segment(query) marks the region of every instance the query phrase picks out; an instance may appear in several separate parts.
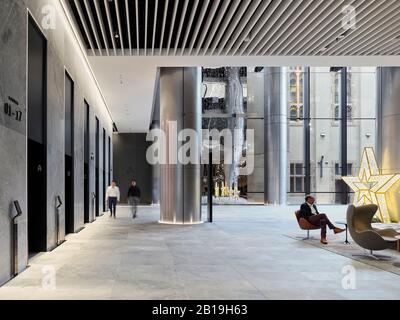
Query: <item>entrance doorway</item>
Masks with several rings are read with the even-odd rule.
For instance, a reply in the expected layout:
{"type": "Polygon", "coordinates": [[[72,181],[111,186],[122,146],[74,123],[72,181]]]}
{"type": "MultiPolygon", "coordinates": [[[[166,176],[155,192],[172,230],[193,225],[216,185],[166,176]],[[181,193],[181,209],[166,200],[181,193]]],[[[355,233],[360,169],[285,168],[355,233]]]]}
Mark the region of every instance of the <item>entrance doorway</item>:
{"type": "Polygon", "coordinates": [[[47,230],[47,191],[46,187],[47,183],[46,113],[47,79],[47,41],[33,19],[29,16],[28,31],[28,108],[28,132],[27,136],[28,152],[27,160],[28,182],[28,250],[30,255],[47,250],[46,246],[47,230]]]}

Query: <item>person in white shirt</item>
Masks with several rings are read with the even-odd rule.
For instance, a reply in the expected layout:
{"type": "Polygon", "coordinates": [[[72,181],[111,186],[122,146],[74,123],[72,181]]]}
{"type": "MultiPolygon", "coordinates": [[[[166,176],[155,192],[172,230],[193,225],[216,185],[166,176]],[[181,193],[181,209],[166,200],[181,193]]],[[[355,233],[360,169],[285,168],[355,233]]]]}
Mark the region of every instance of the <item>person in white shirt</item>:
{"type": "Polygon", "coordinates": [[[113,182],[112,180],[112,185],[108,187],[106,194],[106,199],[108,202],[108,204],[110,212],[110,217],[114,217],[115,220],[116,218],[116,208],[117,204],[120,200],[120,192],[119,187],[118,189],[115,179],[113,182]]]}

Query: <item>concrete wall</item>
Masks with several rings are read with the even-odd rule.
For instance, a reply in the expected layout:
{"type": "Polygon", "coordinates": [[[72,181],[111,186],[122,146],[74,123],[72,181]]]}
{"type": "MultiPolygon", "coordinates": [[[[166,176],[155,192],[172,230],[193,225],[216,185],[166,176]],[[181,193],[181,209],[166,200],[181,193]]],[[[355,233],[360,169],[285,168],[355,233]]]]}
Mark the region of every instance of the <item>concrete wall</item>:
{"type": "MultiPolygon", "coordinates": [[[[0,177],[1,181],[0,200],[0,285],[10,278],[11,226],[10,216],[15,214],[11,205],[13,200],[19,200],[24,214],[19,220],[19,269],[23,270],[27,264],[27,154],[26,150],[27,100],[26,72],[27,64],[27,25],[28,9],[41,27],[44,16],[42,8],[51,8],[55,13],[55,29],[42,30],[48,42],[47,65],[47,208],[47,250],[54,248],[56,244],[55,223],[55,199],[58,194],[64,199],[64,75],[66,69],[74,81],[75,97],[75,110],[74,119],[75,129],[74,138],[75,150],[74,154],[75,216],[75,231],[84,227],[83,211],[84,199],[83,166],[84,130],[84,98],[91,106],[90,124],[91,153],[95,150],[94,132],[95,128],[95,115],[100,119],[100,131],[104,127],[110,137],[112,132],[112,121],[106,109],[105,103],[84,59],[77,42],[64,15],[61,5],[58,0],[0,0],[0,104],[1,108],[0,123],[0,177]],[[4,115],[3,107],[9,95],[20,102],[20,108],[23,112],[22,122],[18,123],[4,115]]],[[[94,192],[94,161],[90,162],[90,189],[94,192]]],[[[64,229],[64,219],[61,218],[61,233],[64,229]]],[[[64,216],[63,208],[60,215],[64,216]]]]}
{"type": "Polygon", "coordinates": [[[141,190],[142,195],[141,202],[143,204],[152,204],[152,166],[146,161],[146,152],[151,143],[146,141],[146,134],[137,133],[139,134],[118,134],[114,135],[113,143],[114,145],[114,163],[115,167],[114,172],[114,178],[117,182],[121,192],[121,203],[127,203],[127,195],[128,189],[133,179],[137,180],[138,185],[141,190]]]}

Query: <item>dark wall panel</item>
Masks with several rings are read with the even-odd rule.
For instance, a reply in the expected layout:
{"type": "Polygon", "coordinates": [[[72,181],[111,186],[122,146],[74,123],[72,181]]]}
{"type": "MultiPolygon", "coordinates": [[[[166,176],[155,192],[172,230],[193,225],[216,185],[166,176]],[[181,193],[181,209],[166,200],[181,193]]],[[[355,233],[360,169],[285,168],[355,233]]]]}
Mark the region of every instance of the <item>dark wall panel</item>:
{"type": "Polygon", "coordinates": [[[152,168],[146,159],[146,152],[151,143],[146,141],[146,134],[118,134],[113,136],[113,170],[114,178],[117,182],[121,191],[121,201],[125,203],[127,202],[127,192],[132,179],[136,179],[142,192],[142,197],[141,202],[144,204],[152,204],[152,168]]]}

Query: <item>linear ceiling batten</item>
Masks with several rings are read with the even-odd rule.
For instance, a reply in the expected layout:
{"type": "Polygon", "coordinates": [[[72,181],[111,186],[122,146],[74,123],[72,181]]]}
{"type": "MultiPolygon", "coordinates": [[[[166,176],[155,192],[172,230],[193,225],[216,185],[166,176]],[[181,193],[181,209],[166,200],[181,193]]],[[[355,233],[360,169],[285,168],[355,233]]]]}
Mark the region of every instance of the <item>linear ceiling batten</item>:
{"type": "Polygon", "coordinates": [[[131,30],[130,21],[129,4],[129,0],[125,0],[126,19],[127,29],[128,34],[128,38],[129,52],[132,57],[132,45],[131,30]]]}
{"type": "Polygon", "coordinates": [[[210,0],[204,0],[202,8],[196,25],[194,33],[192,36],[192,39],[190,43],[188,55],[191,55],[191,53],[193,49],[195,43],[201,26],[206,12],[209,4],[210,0]]]}
{"type": "Polygon", "coordinates": [[[192,10],[189,20],[188,25],[186,30],[184,39],[182,45],[181,51],[181,55],[184,55],[185,50],[186,46],[190,31],[192,28],[193,23],[195,15],[196,12],[199,4],[199,0],[195,0],[192,10]]]}
{"type": "Polygon", "coordinates": [[[298,37],[293,37],[290,43],[284,49],[279,52],[279,54],[286,55],[293,55],[293,53],[299,45],[304,42],[304,39],[307,39],[307,36],[310,37],[318,26],[325,21],[328,20],[331,15],[337,10],[339,4],[340,7],[344,2],[344,0],[335,0],[331,3],[332,7],[327,10],[325,10],[319,14],[317,19],[312,19],[310,23],[306,27],[298,37]]]}
{"type": "Polygon", "coordinates": [[[220,27],[216,37],[213,42],[212,48],[210,54],[211,56],[214,53],[230,22],[231,22],[234,15],[240,3],[240,0],[235,0],[235,1],[231,6],[224,20],[224,22],[221,27],[220,27]]]}
{"type": "MultiPolygon", "coordinates": [[[[261,3],[261,4],[257,11],[258,11],[251,20],[246,26],[246,27],[243,31],[240,36],[236,41],[233,47],[232,55],[235,55],[239,48],[246,43],[250,42],[253,34],[257,34],[254,29],[256,26],[260,25],[263,17],[265,17],[265,13],[268,13],[269,10],[267,9],[270,5],[272,1],[273,0],[266,0],[261,3]]],[[[226,52],[229,53],[229,51],[226,52]]]]}
{"type": "Polygon", "coordinates": [[[92,30],[94,35],[98,50],[101,56],[103,55],[102,50],[102,48],[100,40],[96,26],[94,22],[94,19],[93,14],[91,10],[90,5],[88,2],[88,0],[84,0],[84,3],[85,7],[89,20],[92,30]]]}
{"type": "Polygon", "coordinates": [[[203,51],[203,55],[205,55],[206,54],[211,43],[213,38],[214,38],[216,32],[221,23],[222,19],[224,16],[228,7],[231,2],[231,0],[224,0],[224,1],[216,19],[214,23],[206,40],[203,51]]]}
{"type": "MultiPolygon", "coordinates": [[[[342,36],[345,40],[354,30],[350,28],[346,29],[340,24],[334,22],[329,25],[331,26],[329,30],[323,34],[309,42],[305,48],[300,52],[318,52],[326,46],[332,45],[331,49],[335,47],[337,43],[341,40],[342,36]]],[[[357,28],[363,29],[362,28],[368,21],[368,12],[367,10],[370,5],[374,3],[373,2],[359,4],[361,5],[355,9],[357,10],[357,28]],[[360,7],[364,4],[367,5],[364,7],[360,7]],[[359,10],[356,9],[360,8],[359,10]]],[[[372,8],[376,8],[376,6],[372,8]]]]}
{"type": "Polygon", "coordinates": [[[311,20],[313,22],[312,15],[317,16],[326,10],[331,6],[332,6],[335,0],[327,0],[325,1],[317,2],[317,6],[313,7],[303,15],[301,19],[297,22],[288,30],[286,35],[280,39],[278,43],[270,50],[270,55],[277,55],[282,54],[283,51],[296,39],[310,26],[311,20]]]}
{"type": "Polygon", "coordinates": [[[112,20],[110,12],[109,2],[108,0],[104,0],[105,9],[106,9],[107,20],[109,28],[110,34],[112,41],[113,48],[115,56],[117,56],[117,51],[115,37],[113,27],[112,20]]]}
{"type": "MultiPolygon", "coordinates": [[[[399,34],[400,32],[400,14],[399,10],[394,12],[395,17],[392,22],[385,30],[386,31],[376,36],[376,34],[373,38],[369,37],[362,37],[361,41],[357,41],[356,45],[351,48],[353,53],[363,55],[368,53],[373,55],[383,47],[390,46],[396,40],[394,35],[399,34]]],[[[342,51],[344,52],[348,50],[342,51]]]]}
{"type": "Polygon", "coordinates": [[[198,55],[200,51],[206,36],[209,31],[209,28],[211,24],[217,10],[220,3],[220,0],[214,0],[213,4],[211,8],[211,12],[210,12],[205,25],[203,29],[199,40],[197,46],[196,55],[198,55]]]}
{"type": "MultiPolygon", "coordinates": [[[[388,6],[384,7],[385,6],[379,6],[376,14],[369,18],[367,18],[365,22],[360,25],[348,35],[336,44],[336,46],[331,48],[328,52],[330,54],[343,51],[342,49],[345,45],[349,45],[351,43],[350,47],[347,47],[348,49],[353,48],[365,37],[367,37],[371,30],[375,30],[379,28],[383,24],[388,21],[389,22],[394,21],[390,19],[392,18],[395,11],[387,11],[388,6]],[[361,28],[364,26],[365,24],[365,28],[361,28]]],[[[390,3],[394,3],[399,0],[395,0],[390,3]]]]}
{"type": "Polygon", "coordinates": [[[155,0],[154,20],[153,24],[153,28],[152,45],[152,56],[154,56],[155,44],[155,40],[157,24],[158,5],[158,0],[155,0]]]}
{"type": "Polygon", "coordinates": [[[183,25],[186,17],[187,7],[188,9],[189,0],[185,0],[180,21],[176,38],[175,42],[174,51],[173,55],[175,56],[178,48],[179,42],[181,36],[183,25]]]}
{"type": "Polygon", "coordinates": [[[135,0],[135,4],[136,26],[136,37],[137,55],[140,56],[140,41],[139,18],[139,7],[138,0],[135,0]]]}
{"type": "Polygon", "coordinates": [[[220,55],[222,51],[223,51],[226,44],[230,38],[236,28],[242,17],[245,13],[248,7],[251,3],[252,2],[248,0],[244,0],[246,1],[243,1],[232,21],[226,33],[222,39],[220,45],[219,43],[218,55],[220,55]]]}
{"type": "Polygon", "coordinates": [[[270,5],[267,10],[264,14],[262,18],[258,21],[253,30],[254,34],[248,42],[243,44],[243,46],[241,50],[241,54],[245,54],[245,50],[248,54],[250,54],[263,38],[266,32],[270,27],[270,25],[269,20],[274,13],[277,8],[281,4],[282,0],[274,0],[270,5]]]}
{"type": "Polygon", "coordinates": [[[167,49],[166,55],[168,56],[169,55],[170,47],[172,39],[175,23],[176,17],[179,1],[180,0],[175,0],[174,4],[173,13],[173,14],[170,27],[168,40],[167,49]]]}
{"type": "Polygon", "coordinates": [[[115,7],[117,19],[118,28],[119,32],[119,37],[121,45],[121,51],[123,56],[125,55],[124,44],[123,40],[123,36],[121,24],[121,21],[119,7],[119,0],[114,0],[115,2],[115,7]]]}
{"type": "Polygon", "coordinates": [[[96,56],[95,47],[94,49],[93,41],[90,34],[87,23],[86,23],[82,10],[82,8],[78,0],[74,0],[74,2],[78,12],[80,20],[83,26],[84,31],[89,42],[90,48],[89,48],[92,52],[94,56],[96,56]]]}
{"type": "Polygon", "coordinates": [[[109,43],[107,38],[106,31],[103,19],[99,6],[99,0],[94,0],[94,3],[97,17],[99,22],[102,35],[105,46],[105,51],[106,49],[107,56],[110,56],[109,47],[109,43]]]}
{"type": "Polygon", "coordinates": [[[277,19],[276,23],[274,23],[272,28],[271,28],[270,32],[267,33],[266,38],[262,40],[259,51],[257,51],[257,54],[260,53],[264,56],[267,52],[267,48],[266,47],[270,41],[275,35],[277,31],[281,28],[283,28],[282,25],[298,8],[298,6],[302,3],[300,2],[297,2],[289,4],[288,11],[285,10],[281,16],[277,19]]]}
{"type": "Polygon", "coordinates": [[[145,0],[145,28],[144,45],[144,55],[147,56],[147,52],[148,36],[148,4],[148,0],[145,0]]]}
{"type": "Polygon", "coordinates": [[[315,3],[316,2],[309,1],[305,3],[301,3],[301,9],[294,12],[293,15],[289,17],[290,21],[286,23],[284,27],[281,27],[274,37],[275,39],[270,41],[265,47],[265,52],[268,53],[274,48],[277,43],[280,44],[279,40],[282,40],[282,38],[285,34],[290,35],[291,31],[304,21],[312,11],[316,9],[315,3]]]}
{"type": "MultiPolygon", "coordinates": [[[[231,49],[241,35],[247,33],[243,38],[243,41],[247,36],[251,29],[258,20],[262,14],[265,9],[265,5],[261,7],[263,8],[259,8],[261,1],[257,0],[258,1],[252,1],[251,6],[247,9],[246,13],[240,22],[235,31],[229,40],[224,49],[225,53],[223,54],[228,55],[231,49]],[[258,8],[258,12],[256,15],[255,13],[258,8]],[[254,18],[253,13],[256,16],[254,18]]],[[[269,4],[269,1],[264,1],[264,4],[269,4]]]]}
{"type": "Polygon", "coordinates": [[[159,54],[161,57],[163,49],[163,44],[165,28],[167,17],[168,10],[168,6],[169,0],[166,0],[164,10],[162,26],[161,37],[159,50],[159,54]]]}

